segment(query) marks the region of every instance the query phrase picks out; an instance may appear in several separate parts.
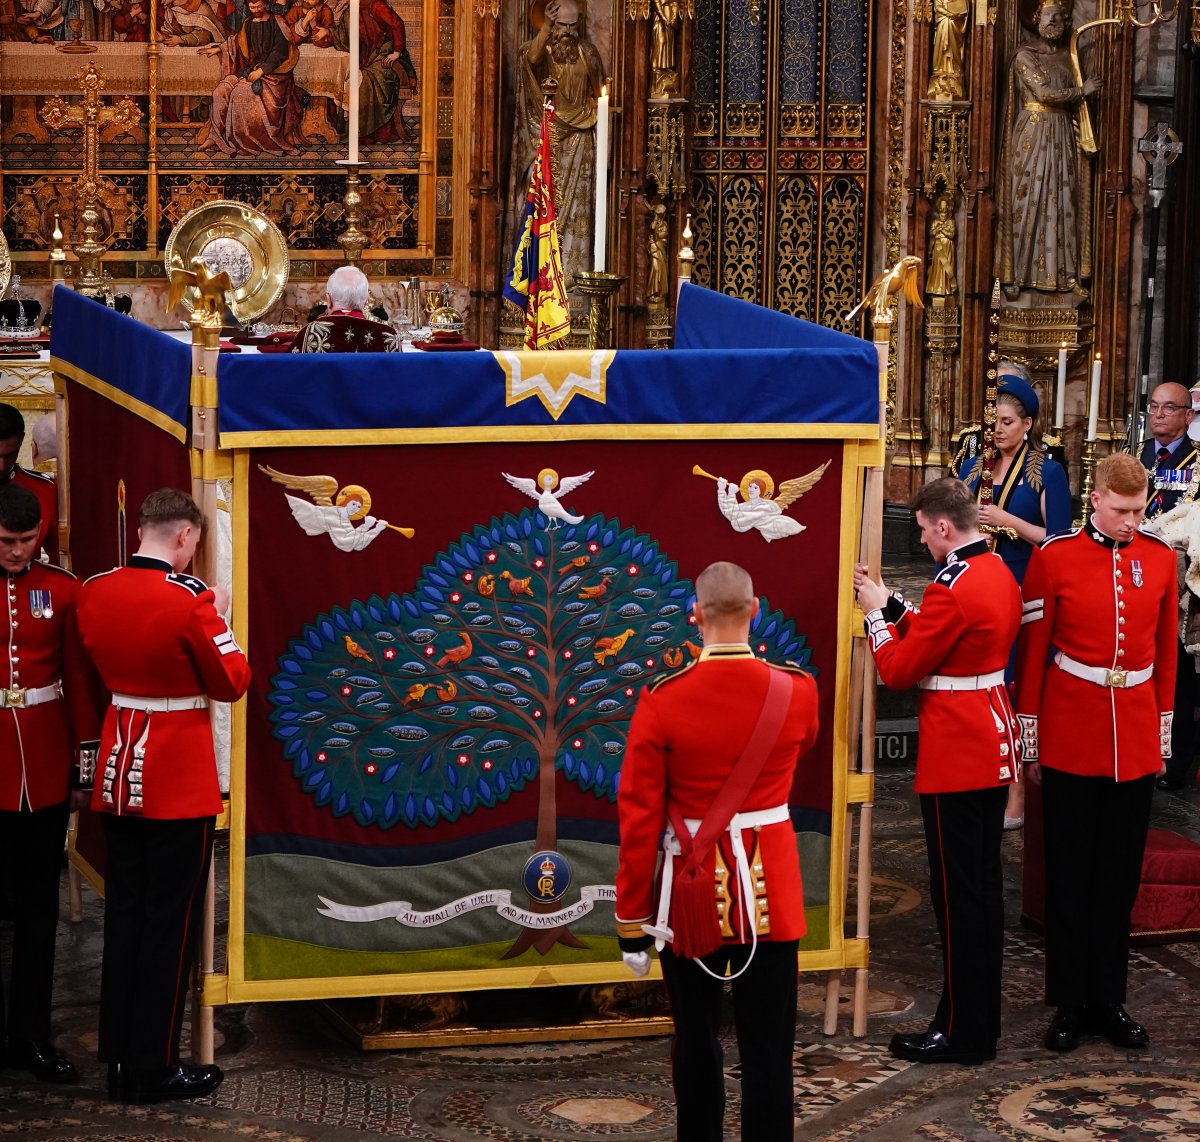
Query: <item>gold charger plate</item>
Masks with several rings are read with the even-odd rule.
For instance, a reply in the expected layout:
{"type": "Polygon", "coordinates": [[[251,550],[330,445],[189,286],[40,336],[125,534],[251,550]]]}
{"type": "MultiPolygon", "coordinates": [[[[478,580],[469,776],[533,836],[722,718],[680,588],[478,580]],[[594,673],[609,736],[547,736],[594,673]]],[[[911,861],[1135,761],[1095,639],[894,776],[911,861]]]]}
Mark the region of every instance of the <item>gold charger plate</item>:
{"type": "MultiPolygon", "coordinates": [[[[256,208],[235,201],[219,200],[201,205],[187,213],[172,230],[164,249],[164,261],[168,275],[175,269],[192,269],[193,258],[202,258],[213,272],[228,271],[233,287],[227,295],[230,311],[239,323],[246,324],[262,316],[278,301],[288,280],[290,264],[286,243],[281,232],[272,220],[256,208]]],[[[194,305],[194,289],[188,288],[181,302],[190,311],[194,305]]]]}

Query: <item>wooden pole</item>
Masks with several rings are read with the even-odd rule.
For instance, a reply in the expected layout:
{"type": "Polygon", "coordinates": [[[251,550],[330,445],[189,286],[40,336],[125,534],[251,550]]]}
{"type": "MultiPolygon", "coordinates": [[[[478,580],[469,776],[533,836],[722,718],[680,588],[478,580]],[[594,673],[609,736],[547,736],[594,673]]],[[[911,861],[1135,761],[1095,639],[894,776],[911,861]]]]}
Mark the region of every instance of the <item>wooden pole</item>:
{"type": "MultiPolygon", "coordinates": [[[[203,536],[194,556],[193,568],[197,576],[209,583],[215,582],[217,575],[217,479],[211,463],[218,447],[216,379],[219,354],[219,326],[200,322],[196,313],[192,322],[192,383],[191,387],[193,470],[193,496],[201,510],[205,523],[203,536]]],[[[215,1049],[214,1008],[203,1003],[204,981],[214,970],[215,924],[215,865],[210,861],[200,940],[200,957],[192,994],[192,1055],[197,1064],[213,1063],[215,1049]]]]}
{"type": "MultiPolygon", "coordinates": [[[[869,938],[872,866],[873,794],[871,798],[861,803],[859,811],[858,854],[856,888],[856,939],[866,942],[869,938]]],[[[878,577],[881,565],[884,486],[884,472],[881,464],[867,469],[865,490],[862,540],[866,564],[871,577],[878,577]]],[[[873,659],[860,639],[863,648],[862,687],[862,720],[859,773],[873,783],[875,752],[877,679],[873,659]]],[[[877,308],[873,312],[874,341],[879,361],[879,421],[880,443],[886,438],[886,397],[892,314],[877,308]]],[[[857,1038],[866,1035],[869,990],[869,968],[864,966],[856,969],[853,1002],[852,1032],[857,1038]]]]}

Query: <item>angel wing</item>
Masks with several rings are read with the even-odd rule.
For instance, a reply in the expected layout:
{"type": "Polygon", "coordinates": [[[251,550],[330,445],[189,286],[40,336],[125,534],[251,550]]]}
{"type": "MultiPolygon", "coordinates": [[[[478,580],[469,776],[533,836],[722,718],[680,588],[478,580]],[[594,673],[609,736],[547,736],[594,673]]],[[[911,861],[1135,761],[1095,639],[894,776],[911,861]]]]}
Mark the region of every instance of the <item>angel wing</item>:
{"type": "Polygon", "coordinates": [[[778,489],[778,494],[774,497],[774,501],[783,512],[819,482],[831,461],[827,460],[824,464],[806,475],[781,482],[778,489]]]}
{"type": "Polygon", "coordinates": [[[179,304],[188,288],[197,284],[197,275],[192,271],[181,269],[172,269],[170,277],[170,291],[168,301],[168,312],[173,311],[179,304]]]}
{"type": "Polygon", "coordinates": [[[330,521],[328,513],[337,511],[330,505],[320,506],[290,495],[285,496],[293,516],[307,534],[311,536],[326,534],[330,531],[330,521]]]}
{"type": "Polygon", "coordinates": [[[502,474],[507,481],[513,486],[524,493],[535,499],[540,499],[541,492],[532,478],[526,478],[516,477],[504,472],[502,474]]]}
{"type": "Polygon", "coordinates": [[[561,479],[558,487],[554,490],[556,497],[561,497],[571,492],[580,486],[590,478],[594,474],[594,470],[578,476],[566,477],[561,479]]]}
{"type": "MultiPolygon", "coordinates": [[[[293,490],[301,491],[309,495],[317,506],[326,507],[333,506],[333,497],[338,491],[337,480],[327,475],[298,476],[280,472],[268,466],[259,464],[258,468],[275,482],[293,490]]],[[[291,502],[294,497],[287,497],[291,502]]]]}

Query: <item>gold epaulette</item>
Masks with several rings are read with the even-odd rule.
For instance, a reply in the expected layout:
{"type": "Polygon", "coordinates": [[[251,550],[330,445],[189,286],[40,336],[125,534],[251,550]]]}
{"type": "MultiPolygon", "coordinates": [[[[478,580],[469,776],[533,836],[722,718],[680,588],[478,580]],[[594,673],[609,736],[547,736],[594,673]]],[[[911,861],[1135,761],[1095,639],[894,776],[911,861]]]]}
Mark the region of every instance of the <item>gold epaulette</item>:
{"type": "Polygon", "coordinates": [[[647,683],[647,689],[652,692],[656,690],[666,683],[682,676],[695,666],[697,660],[693,660],[686,665],[675,670],[662,674],[656,676],[647,683]]]}

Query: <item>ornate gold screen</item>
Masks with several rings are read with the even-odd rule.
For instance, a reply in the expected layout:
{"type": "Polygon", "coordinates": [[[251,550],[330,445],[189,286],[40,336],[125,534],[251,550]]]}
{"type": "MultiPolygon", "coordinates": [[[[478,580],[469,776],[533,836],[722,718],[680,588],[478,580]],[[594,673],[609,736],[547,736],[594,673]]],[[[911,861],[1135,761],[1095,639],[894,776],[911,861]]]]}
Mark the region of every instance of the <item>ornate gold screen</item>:
{"type": "Polygon", "coordinates": [[[867,233],[870,138],[868,107],[872,4],[864,0],[712,0],[697,0],[692,72],[695,113],[692,196],[695,213],[695,281],[826,325],[838,326],[861,292],[867,233]]]}

